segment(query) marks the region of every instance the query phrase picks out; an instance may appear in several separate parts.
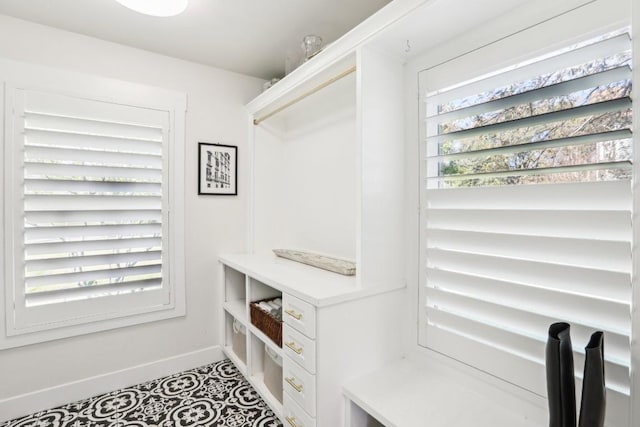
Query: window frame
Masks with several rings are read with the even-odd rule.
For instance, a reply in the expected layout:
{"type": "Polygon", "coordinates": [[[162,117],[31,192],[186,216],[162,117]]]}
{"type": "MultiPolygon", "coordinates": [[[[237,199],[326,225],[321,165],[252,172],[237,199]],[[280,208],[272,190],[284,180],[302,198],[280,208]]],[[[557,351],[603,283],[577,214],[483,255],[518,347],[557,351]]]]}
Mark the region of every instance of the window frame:
{"type": "MultiPolygon", "coordinates": [[[[416,138],[408,141],[409,145],[419,141],[419,167],[416,163],[414,175],[418,184],[419,217],[416,221],[418,236],[414,243],[418,248],[415,261],[416,271],[415,275],[418,285],[414,295],[417,300],[415,311],[418,326],[410,331],[420,340],[421,326],[427,319],[423,308],[423,288],[425,281],[424,263],[426,259],[425,251],[424,210],[427,202],[423,183],[426,176],[426,150],[421,138],[425,135],[424,124],[421,119],[425,116],[425,107],[422,102],[419,73],[448,63],[456,64],[455,70],[446,77],[449,84],[440,84],[435,86],[444,87],[501,69],[505,68],[514,63],[523,62],[529,59],[588,38],[629,25],[629,17],[621,17],[619,12],[610,12],[605,9],[605,2],[596,0],[593,4],[548,17],[543,20],[531,22],[529,26],[523,28],[511,26],[510,32],[501,33],[506,28],[498,28],[492,32],[494,38],[485,38],[484,42],[473,49],[469,49],[471,36],[467,35],[447,43],[435,50],[430,59],[426,55],[410,65],[410,71],[416,80],[411,86],[411,97],[418,95],[419,102],[415,108],[416,119],[412,120],[416,129],[412,135],[416,138]],[[538,46],[532,46],[529,42],[517,44],[518,36],[522,33],[529,33],[533,30],[539,35],[538,46]],[[475,56],[478,61],[473,64],[473,72],[461,65],[461,58],[475,56]],[[510,59],[505,60],[504,50],[510,50],[510,59]],[[480,54],[486,47],[490,48],[483,58],[480,54]],[[566,25],[572,21],[576,22],[576,26],[566,25]]],[[[637,366],[638,354],[638,341],[634,340],[631,347],[632,365],[631,388],[631,422],[637,417],[637,411],[633,411],[634,405],[640,398],[637,393],[639,381],[638,375],[634,373],[633,367],[637,366]]],[[[633,195],[636,207],[633,212],[636,219],[639,194],[637,188],[639,166],[638,162],[639,150],[634,150],[633,180],[636,190],[633,195]]],[[[632,27],[634,59],[634,77],[638,76],[638,66],[640,62],[637,54],[640,43],[637,38],[640,31],[632,27]]],[[[640,319],[636,304],[631,318],[632,336],[637,336],[640,319]]],[[[631,304],[637,303],[640,292],[637,285],[637,268],[634,262],[632,277],[634,298],[631,304]]],[[[433,349],[417,343],[416,349],[420,355],[434,353],[433,349]]],[[[509,389],[518,390],[530,397],[541,398],[542,396],[521,389],[516,385],[506,385],[509,389]]],[[[501,384],[504,380],[487,374],[487,382],[501,384]]],[[[633,242],[638,240],[638,222],[634,221],[633,242]]],[[[640,119],[637,114],[634,120],[634,130],[638,130],[640,119]]],[[[438,355],[466,367],[460,362],[438,353],[438,355]]],[[[640,92],[637,84],[633,90],[636,95],[640,92]]],[[[637,259],[638,253],[635,249],[632,256],[637,259]]],[[[636,13],[636,20],[640,19],[640,13],[636,13]]],[[[478,368],[469,367],[472,371],[478,368]]],[[[624,2],[616,2],[618,6],[624,2]]]]}
{"type": "Polygon", "coordinates": [[[0,293],[0,303],[5,309],[5,315],[0,316],[0,349],[17,347],[57,339],[181,316],[185,315],[184,226],[184,181],[186,94],[177,92],[103,77],[0,59],[0,77],[1,89],[0,116],[4,122],[2,169],[0,184],[5,190],[0,211],[0,221],[5,225],[0,231],[3,241],[0,251],[3,261],[0,270],[4,285],[0,293]],[[163,269],[168,269],[164,280],[168,280],[168,304],[148,304],[148,298],[141,298],[144,293],[135,293],[62,303],[52,304],[46,307],[54,316],[74,305],[87,307],[94,306],[105,309],[97,315],[88,315],[42,323],[36,326],[20,327],[18,317],[21,307],[16,307],[16,294],[21,288],[24,295],[24,283],[16,283],[12,253],[15,240],[24,228],[21,222],[22,206],[16,206],[14,202],[19,183],[12,167],[7,168],[8,156],[12,155],[14,142],[10,121],[13,115],[13,94],[15,89],[35,90],[70,97],[157,110],[169,114],[169,129],[164,166],[167,170],[168,187],[164,192],[168,203],[162,208],[168,218],[166,244],[163,248],[163,269]]]}

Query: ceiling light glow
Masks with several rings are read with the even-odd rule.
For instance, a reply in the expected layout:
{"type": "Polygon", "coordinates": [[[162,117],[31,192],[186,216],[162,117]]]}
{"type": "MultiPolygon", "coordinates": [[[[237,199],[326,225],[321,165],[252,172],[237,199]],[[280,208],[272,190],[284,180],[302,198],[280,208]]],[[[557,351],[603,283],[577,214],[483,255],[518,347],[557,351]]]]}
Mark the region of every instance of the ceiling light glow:
{"type": "Polygon", "coordinates": [[[168,17],[177,15],[183,12],[187,6],[188,0],[115,0],[120,4],[130,9],[143,14],[159,17],[168,17]]]}

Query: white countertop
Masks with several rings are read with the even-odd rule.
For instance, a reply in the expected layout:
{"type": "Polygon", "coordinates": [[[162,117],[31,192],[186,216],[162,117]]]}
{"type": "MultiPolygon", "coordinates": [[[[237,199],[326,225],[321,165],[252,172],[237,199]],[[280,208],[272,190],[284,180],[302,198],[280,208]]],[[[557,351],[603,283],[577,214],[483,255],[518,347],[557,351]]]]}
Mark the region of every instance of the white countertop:
{"type": "Polygon", "coordinates": [[[325,306],[403,288],[405,285],[398,285],[382,288],[376,287],[368,288],[359,285],[355,276],[346,276],[278,257],[273,255],[231,254],[226,254],[219,257],[220,262],[276,289],[294,296],[319,307],[325,306]]]}

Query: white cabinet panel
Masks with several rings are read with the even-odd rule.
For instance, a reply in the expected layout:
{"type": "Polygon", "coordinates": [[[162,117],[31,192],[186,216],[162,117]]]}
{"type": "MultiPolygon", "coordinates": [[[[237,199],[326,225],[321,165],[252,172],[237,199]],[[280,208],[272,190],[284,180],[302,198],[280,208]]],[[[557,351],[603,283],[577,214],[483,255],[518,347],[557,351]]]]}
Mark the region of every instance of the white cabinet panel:
{"type": "Polygon", "coordinates": [[[285,324],[283,327],[283,349],[284,353],[289,359],[293,360],[312,374],[316,372],[316,348],[315,341],[308,338],[290,326],[285,324]]]}
{"type": "Polygon", "coordinates": [[[283,377],[285,393],[289,396],[304,409],[307,413],[313,417],[316,415],[316,378],[294,362],[285,357],[283,364],[283,377]]]}
{"type": "Polygon", "coordinates": [[[285,394],[284,397],[284,417],[285,421],[284,426],[287,427],[316,427],[316,420],[308,415],[292,398],[285,394]]]}
{"type": "Polygon", "coordinates": [[[289,325],[296,329],[308,337],[314,339],[316,336],[316,311],[315,307],[308,303],[290,295],[286,294],[283,297],[283,317],[284,323],[289,325]]]}

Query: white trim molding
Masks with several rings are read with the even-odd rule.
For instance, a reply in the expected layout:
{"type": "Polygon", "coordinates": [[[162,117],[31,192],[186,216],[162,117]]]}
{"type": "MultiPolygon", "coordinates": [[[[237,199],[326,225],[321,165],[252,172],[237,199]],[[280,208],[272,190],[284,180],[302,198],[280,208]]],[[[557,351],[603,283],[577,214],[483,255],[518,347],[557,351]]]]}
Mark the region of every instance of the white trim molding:
{"type": "Polygon", "coordinates": [[[203,349],[181,354],[128,368],[103,374],[8,398],[0,401],[0,422],[5,421],[72,402],[159,378],[220,361],[225,358],[220,346],[212,346],[203,349]]]}

